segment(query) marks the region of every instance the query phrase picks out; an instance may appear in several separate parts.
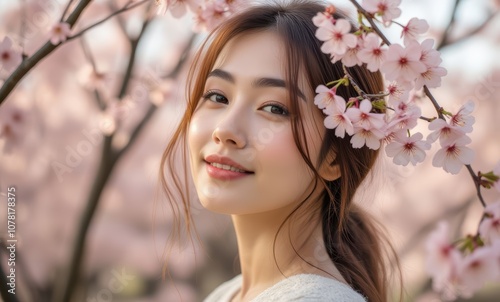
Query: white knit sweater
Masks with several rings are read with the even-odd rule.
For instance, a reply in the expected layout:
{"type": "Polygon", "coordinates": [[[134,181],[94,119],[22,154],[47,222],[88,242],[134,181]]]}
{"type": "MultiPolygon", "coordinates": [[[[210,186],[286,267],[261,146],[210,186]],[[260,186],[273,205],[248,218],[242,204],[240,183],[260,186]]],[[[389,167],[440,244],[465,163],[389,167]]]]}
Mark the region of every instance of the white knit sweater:
{"type": "MultiPolygon", "coordinates": [[[[345,302],[366,302],[365,298],[347,285],[333,279],[311,274],[299,274],[287,278],[265,290],[252,300],[252,302],[286,302],[290,301],[345,302]]],[[[239,275],[234,278],[222,284],[213,291],[203,302],[230,302],[234,295],[240,290],[243,276],[239,275]]]]}

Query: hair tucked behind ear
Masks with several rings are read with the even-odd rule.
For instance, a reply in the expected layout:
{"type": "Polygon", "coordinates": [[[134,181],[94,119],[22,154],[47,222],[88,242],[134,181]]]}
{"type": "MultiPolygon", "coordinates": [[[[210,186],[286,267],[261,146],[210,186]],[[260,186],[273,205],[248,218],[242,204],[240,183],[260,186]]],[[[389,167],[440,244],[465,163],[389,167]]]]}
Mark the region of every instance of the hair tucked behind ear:
{"type": "MultiPolygon", "coordinates": [[[[229,19],[210,35],[196,56],[188,78],[188,106],[185,114],[162,158],[162,167],[168,166],[172,175],[172,181],[184,204],[183,211],[175,204],[172,209],[178,214],[183,212],[189,229],[191,219],[189,195],[185,195],[189,190],[187,186],[183,189],[180,183],[187,182],[187,176],[180,177],[174,172],[175,152],[180,143],[185,150],[185,139],[190,120],[202,95],[206,79],[223,47],[232,39],[241,34],[262,30],[271,30],[277,33],[285,45],[286,65],[285,77],[290,100],[291,126],[296,145],[304,160],[314,173],[318,181],[326,185],[321,208],[322,225],[325,245],[330,257],[349,285],[373,302],[387,301],[389,282],[389,276],[385,261],[383,238],[372,218],[359,207],[353,204],[354,195],[374,164],[378,152],[367,148],[353,149],[350,143],[350,136],[343,139],[336,137],[333,130],[326,130],[320,153],[320,163],[330,157],[331,151],[336,155],[333,164],[338,164],[342,177],[332,182],[324,182],[317,171],[318,163],[312,163],[307,148],[307,140],[298,103],[299,95],[298,87],[299,74],[305,74],[307,83],[313,92],[316,86],[344,77],[344,73],[341,63],[332,64],[328,55],[321,52],[321,42],[315,38],[316,28],[311,20],[317,13],[325,10],[324,5],[310,1],[294,0],[284,4],[276,3],[255,6],[229,19]]],[[[382,79],[380,73],[372,73],[364,67],[356,66],[347,70],[359,86],[367,93],[377,93],[383,90],[382,79]]],[[[346,99],[358,96],[352,86],[338,88],[337,93],[346,99]]],[[[172,200],[177,196],[168,185],[162,170],[160,176],[168,197],[172,200]]]]}

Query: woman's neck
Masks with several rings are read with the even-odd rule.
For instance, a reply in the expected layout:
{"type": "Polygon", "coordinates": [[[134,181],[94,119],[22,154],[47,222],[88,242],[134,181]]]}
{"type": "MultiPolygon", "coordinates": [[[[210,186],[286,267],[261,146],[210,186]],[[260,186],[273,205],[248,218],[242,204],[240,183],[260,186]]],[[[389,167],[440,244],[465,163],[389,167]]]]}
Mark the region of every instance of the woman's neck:
{"type": "Polygon", "coordinates": [[[320,215],[318,210],[313,213],[309,212],[307,216],[301,213],[300,209],[285,222],[286,217],[293,209],[286,211],[282,210],[250,215],[232,215],[233,222],[237,237],[240,262],[243,279],[242,287],[234,301],[242,300],[247,301],[256,296],[265,289],[289,276],[306,273],[312,273],[336,278],[342,281],[342,278],[333,264],[326,252],[323,240],[320,215]]]}

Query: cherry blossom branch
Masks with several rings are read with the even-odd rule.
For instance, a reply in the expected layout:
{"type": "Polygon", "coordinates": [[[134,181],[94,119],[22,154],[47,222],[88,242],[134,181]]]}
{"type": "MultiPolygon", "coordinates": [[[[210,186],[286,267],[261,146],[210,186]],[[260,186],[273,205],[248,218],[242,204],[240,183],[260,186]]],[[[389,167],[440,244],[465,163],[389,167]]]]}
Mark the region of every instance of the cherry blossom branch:
{"type": "MultiPolygon", "coordinates": [[[[387,45],[391,45],[390,41],[387,38],[380,30],[374,21],[373,15],[368,12],[355,0],[349,0],[358,9],[358,13],[361,13],[368,21],[372,27],[372,28],[387,45]]],[[[474,182],[478,198],[484,208],[486,204],[482,196],[481,189],[481,181],[479,176],[475,172],[470,164],[467,164],[466,167],[474,182]]],[[[426,95],[433,105],[437,113],[439,118],[445,120],[443,113],[443,108],[439,104],[426,85],[423,86],[425,95],[426,95]]],[[[457,0],[452,14],[456,15],[456,8],[461,0],[457,0]]],[[[454,17],[451,17],[450,24],[454,23],[454,17]]],[[[483,25],[487,23],[488,21],[484,22],[483,21],[483,25]]]]}
{"type": "Polygon", "coordinates": [[[448,37],[442,39],[440,43],[435,49],[439,50],[443,48],[457,43],[467,39],[476,34],[482,30],[491,23],[494,18],[500,14],[500,10],[498,10],[493,13],[489,14],[485,21],[475,28],[459,37],[451,41],[449,41],[448,37]]]}
{"type": "Polygon", "coordinates": [[[83,29],[79,32],[73,35],[68,37],[67,40],[69,41],[78,37],[85,33],[87,31],[105,22],[115,16],[126,11],[133,9],[137,7],[146,3],[150,2],[150,0],[143,0],[130,5],[130,3],[129,3],[125,5],[120,9],[112,13],[106,17],[99,21],[83,29]]]}
{"type": "MultiPolygon", "coordinates": [[[[0,105],[4,102],[7,97],[17,85],[23,77],[43,59],[62,44],[54,45],[48,40],[44,45],[37,50],[32,56],[25,59],[21,63],[12,73],[5,81],[0,89],[0,105]]],[[[93,0],[81,0],[75,9],[70,15],[66,21],[72,28],[84,10],[93,0]]]]}

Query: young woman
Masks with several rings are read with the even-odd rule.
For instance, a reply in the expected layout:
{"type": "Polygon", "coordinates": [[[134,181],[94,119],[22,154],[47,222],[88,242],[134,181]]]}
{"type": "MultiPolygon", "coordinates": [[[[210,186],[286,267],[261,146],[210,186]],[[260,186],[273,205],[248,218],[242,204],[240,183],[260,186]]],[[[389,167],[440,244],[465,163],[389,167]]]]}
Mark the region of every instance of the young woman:
{"type": "MultiPolygon", "coordinates": [[[[324,115],[314,104],[314,88],[345,76],[340,63],[332,64],[329,57],[320,51],[321,43],[316,38],[312,17],[325,9],[324,5],[309,1],[289,1],[289,4],[267,4],[252,7],[226,21],[210,35],[195,58],[189,77],[187,110],[170,144],[163,155],[162,167],[168,166],[173,176],[171,183],[162,176],[163,186],[172,201],[178,190],[182,199],[188,230],[191,223],[188,184],[174,170],[177,149],[188,147],[190,171],[199,199],[204,207],[212,211],[231,215],[237,237],[241,274],[214,290],[204,301],[387,301],[388,278],[380,235],[373,221],[353,200],[356,191],[371,169],[378,153],[365,147],[353,149],[348,137],[341,139],[323,125],[324,115]]],[[[365,67],[352,67],[348,71],[366,93],[377,93],[383,90],[381,74],[369,72],[365,67]]],[[[337,93],[346,99],[357,94],[352,87],[340,87],[337,93]]]]}

